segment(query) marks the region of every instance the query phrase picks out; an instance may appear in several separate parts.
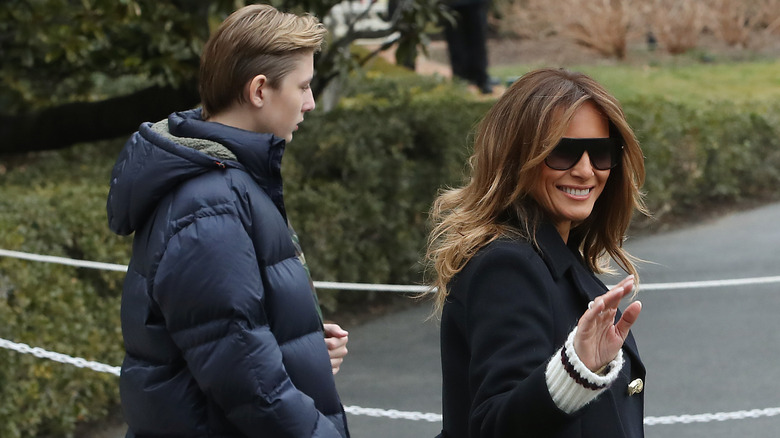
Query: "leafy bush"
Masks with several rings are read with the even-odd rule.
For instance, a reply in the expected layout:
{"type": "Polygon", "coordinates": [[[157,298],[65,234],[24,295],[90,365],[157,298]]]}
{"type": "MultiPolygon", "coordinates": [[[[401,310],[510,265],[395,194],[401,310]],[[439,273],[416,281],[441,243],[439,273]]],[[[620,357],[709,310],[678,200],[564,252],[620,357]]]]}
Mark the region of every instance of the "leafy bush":
{"type": "MultiPolygon", "coordinates": [[[[111,234],[105,225],[105,200],[110,162],[118,151],[110,144],[81,145],[61,154],[49,153],[6,161],[0,200],[0,248],[83,259],[127,262],[128,241],[111,234]]],[[[0,337],[67,354],[114,365],[120,363],[123,355],[118,311],[122,274],[4,258],[0,260],[0,337]]],[[[118,401],[117,377],[0,349],[0,437],[69,436],[76,423],[102,418],[118,401]]]]}
{"type": "MultiPolygon", "coordinates": [[[[300,236],[315,279],[364,282],[419,283],[421,275],[420,257],[426,241],[428,208],[440,186],[461,184],[469,151],[469,133],[491,103],[474,100],[465,90],[430,79],[403,77],[392,79],[371,76],[344,85],[347,96],[333,112],[312,112],[286,151],[283,166],[288,213],[300,236]]],[[[699,106],[640,96],[623,103],[630,122],[635,128],[646,155],[648,204],[662,223],[687,211],[747,199],[775,197],[780,178],[780,103],[709,103],[699,106]]],[[[130,258],[130,239],[115,236],[106,228],[104,208],[110,170],[124,139],[81,146],[57,153],[38,153],[23,157],[4,158],[0,168],[0,248],[123,264],[130,258]]],[[[113,365],[119,364],[123,355],[119,322],[119,298],[123,274],[0,258],[0,337],[113,365]]],[[[99,418],[119,402],[116,377],[0,349],[0,437],[70,436],[77,423],[99,418]]],[[[345,305],[363,305],[381,297],[360,292],[322,292],[324,307],[331,312],[345,305]]]]}
{"type": "Polygon", "coordinates": [[[634,128],[645,152],[647,176],[645,188],[648,204],[656,219],[664,221],[666,216],[673,218],[689,216],[725,204],[754,199],[776,199],[776,188],[780,181],[780,143],[777,119],[780,114],[780,105],[767,103],[748,103],[737,105],[725,102],[709,102],[706,106],[694,107],[661,99],[640,98],[624,104],[628,119],[634,128]]]}

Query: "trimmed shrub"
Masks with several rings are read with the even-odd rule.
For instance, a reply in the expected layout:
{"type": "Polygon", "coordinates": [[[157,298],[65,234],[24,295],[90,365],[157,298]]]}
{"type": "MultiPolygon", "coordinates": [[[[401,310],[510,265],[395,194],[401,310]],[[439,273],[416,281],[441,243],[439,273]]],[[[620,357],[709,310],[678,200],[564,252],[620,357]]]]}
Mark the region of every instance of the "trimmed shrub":
{"type": "MultiPolygon", "coordinates": [[[[110,162],[116,154],[115,144],[106,143],[80,146],[60,153],[44,153],[4,162],[0,183],[3,195],[0,199],[0,248],[82,259],[126,262],[129,252],[129,240],[113,236],[105,225],[105,200],[110,162]]],[[[115,365],[120,363],[124,354],[119,323],[119,302],[122,274],[0,257],[0,337],[73,356],[115,365]]],[[[0,349],[0,437],[71,436],[76,423],[100,419],[118,402],[117,377],[0,349]]]]}
{"type": "Polygon", "coordinates": [[[780,104],[750,103],[737,106],[727,102],[708,102],[695,108],[663,99],[640,99],[624,103],[628,119],[634,128],[645,152],[647,176],[644,190],[647,194],[648,205],[658,221],[689,216],[726,204],[749,200],[777,199],[776,188],[780,182],[780,130],[776,121],[780,113],[780,104]]]}

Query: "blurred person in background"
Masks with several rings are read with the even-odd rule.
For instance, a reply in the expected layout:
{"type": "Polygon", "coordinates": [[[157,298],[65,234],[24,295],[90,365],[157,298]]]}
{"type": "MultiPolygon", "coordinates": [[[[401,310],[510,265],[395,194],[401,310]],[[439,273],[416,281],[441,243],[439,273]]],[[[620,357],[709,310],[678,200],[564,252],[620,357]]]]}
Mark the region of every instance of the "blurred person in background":
{"type": "Polygon", "coordinates": [[[124,417],[129,427],[126,437],[349,437],[346,417],[333,380],[346,353],[347,333],[335,324],[324,325],[297,240],[288,223],[282,194],[281,163],[283,151],[307,113],[315,108],[311,87],[314,54],[318,51],[327,32],[315,17],[282,13],[268,5],[249,5],[229,15],[207,42],[201,58],[200,85],[202,108],[174,113],[164,121],[143,124],[125,145],[112,172],[107,208],[110,229],[123,236],[134,232],[133,253],[123,288],[121,319],[126,355],[121,368],[120,391],[124,417]]]}
{"type": "Polygon", "coordinates": [[[645,371],[630,329],[640,314],[642,304],[635,300],[621,312],[617,305],[634,290],[636,270],[622,244],[633,212],[647,213],[639,189],[644,179],[643,154],[617,100],[589,76],[560,69],[542,69],[525,74],[507,90],[487,114],[477,129],[468,182],[462,187],[443,191],[431,208],[434,224],[427,254],[435,269],[436,309],[441,317],[441,356],[443,376],[443,438],[532,436],[537,437],[643,437],[643,391],[645,371]],[[610,290],[594,275],[606,271],[609,257],[630,274],[610,290]]]}
{"type": "Polygon", "coordinates": [[[488,33],[487,17],[490,6],[490,0],[445,0],[445,4],[454,12],[454,22],[444,21],[444,32],[447,43],[449,58],[453,76],[460,78],[474,85],[484,94],[492,93],[495,82],[488,73],[487,31],[488,33]]]}

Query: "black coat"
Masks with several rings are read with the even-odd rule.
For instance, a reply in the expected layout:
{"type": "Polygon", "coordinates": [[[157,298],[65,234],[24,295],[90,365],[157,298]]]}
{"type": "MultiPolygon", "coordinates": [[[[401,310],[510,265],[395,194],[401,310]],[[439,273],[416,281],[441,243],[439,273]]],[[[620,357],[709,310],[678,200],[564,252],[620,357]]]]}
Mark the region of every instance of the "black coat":
{"type": "Polygon", "coordinates": [[[443,438],[530,437],[643,437],[643,393],[628,396],[628,383],[637,378],[645,379],[645,370],[640,360],[633,337],[629,335],[623,348],[625,364],[617,380],[596,399],[572,415],[566,414],[555,405],[548,391],[545,378],[546,365],[557,350],[561,348],[590,301],[608,290],[583,264],[579,255],[566,246],[553,225],[543,224],[536,233],[541,255],[528,241],[498,240],[481,249],[451,282],[451,291],[444,306],[441,323],[441,345],[443,380],[443,438]]]}
{"type": "Polygon", "coordinates": [[[126,354],[120,377],[120,394],[129,437],[348,437],[345,415],[337,394],[321,324],[305,269],[298,259],[288,229],[284,209],[280,171],[284,141],[271,135],[257,134],[201,120],[199,110],[172,114],[163,133],[158,125],[143,124],[127,143],[114,168],[108,202],[109,226],[120,235],[135,232],[132,257],[123,290],[121,315],[126,354]],[[201,153],[192,146],[205,144],[238,159],[221,159],[201,153]]]}

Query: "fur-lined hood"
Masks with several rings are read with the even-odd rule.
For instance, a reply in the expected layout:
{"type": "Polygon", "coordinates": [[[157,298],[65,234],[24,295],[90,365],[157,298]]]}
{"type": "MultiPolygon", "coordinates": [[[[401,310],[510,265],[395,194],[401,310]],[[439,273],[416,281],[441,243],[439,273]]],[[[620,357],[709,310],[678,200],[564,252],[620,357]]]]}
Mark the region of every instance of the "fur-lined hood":
{"type": "Polygon", "coordinates": [[[219,171],[228,168],[239,168],[249,173],[268,194],[285,217],[282,192],[281,163],[285,141],[271,134],[260,134],[216,123],[202,121],[200,109],[171,114],[166,120],[155,123],[145,123],[131,136],[121,153],[112,171],[107,208],[109,227],[118,234],[127,235],[139,228],[150,215],[162,197],[184,181],[212,171],[219,171]]]}

